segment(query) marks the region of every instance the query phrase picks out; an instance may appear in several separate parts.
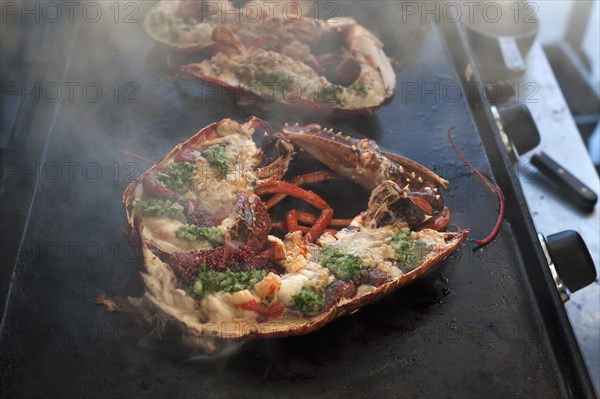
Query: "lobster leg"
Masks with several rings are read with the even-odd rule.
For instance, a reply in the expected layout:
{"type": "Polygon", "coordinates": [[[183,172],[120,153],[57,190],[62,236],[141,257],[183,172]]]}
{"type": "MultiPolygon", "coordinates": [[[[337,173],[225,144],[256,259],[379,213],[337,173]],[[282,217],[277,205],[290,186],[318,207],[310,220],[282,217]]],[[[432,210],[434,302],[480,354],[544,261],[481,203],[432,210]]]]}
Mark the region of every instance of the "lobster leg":
{"type": "MultiPolygon", "coordinates": [[[[287,228],[286,222],[274,222],[271,224],[271,228],[279,230],[285,233],[290,232],[287,228]]],[[[308,233],[310,231],[311,227],[306,226],[298,225],[298,231],[302,232],[304,234],[308,233]]],[[[324,230],[324,232],[334,235],[339,232],[339,230],[331,229],[330,230],[329,228],[324,230]]]]}
{"type": "Polygon", "coordinates": [[[269,181],[259,184],[255,189],[255,193],[259,195],[270,194],[284,194],[301,199],[318,209],[323,210],[331,207],[322,198],[313,192],[306,190],[287,182],[279,181],[269,181]]]}
{"type": "Polygon", "coordinates": [[[276,229],[281,231],[287,233],[288,231],[287,227],[286,222],[272,222],[271,227],[272,229],[276,229]]]}
{"type": "MultiPolygon", "coordinates": [[[[321,235],[332,219],[333,214],[333,210],[321,197],[316,194],[289,183],[280,181],[270,181],[259,184],[255,189],[255,192],[260,195],[263,194],[286,194],[304,200],[322,211],[321,215],[317,219],[305,237],[306,242],[312,242],[321,235]]],[[[286,223],[289,231],[298,231],[298,215],[297,211],[293,210],[286,213],[286,223]]]]}
{"type": "Polygon", "coordinates": [[[286,226],[288,231],[291,232],[298,231],[299,229],[297,213],[295,210],[291,210],[286,213],[286,226]]]}
{"type": "MultiPolygon", "coordinates": [[[[315,183],[323,181],[338,179],[339,177],[338,175],[330,171],[323,170],[319,171],[297,176],[292,179],[291,184],[296,185],[301,185],[315,183]]],[[[287,197],[287,194],[277,194],[272,197],[266,202],[267,209],[271,208],[280,202],[287,197]]]]}
{"type": "MultiPolygon", "coordinates": [[[[317,221],[317,217],[309,213],[298,211],[296,211],[298,220],[300,222],[309,225],[313,225],[317,221]]],[[[348,227],[351,223],[353,219],[331,219],[328,226],[337,227],[348,227]]]]}
{"type": "Polygon", "coordinates": [[[305,237],[305,242],[310,243],[314,242],[325,230],[328,225],[332,219],[333,213],[333,209],[328,208],[323,210],[321,214],[305,237]]]}
{"type": "MultiPolygon", "coordinates": [[[[325,208],[322,212],[320,216],[315,220],[313,225],[306,234],[305,239],[306,243],[311,243],[315,240],[324,232],[326,228],[332,220],[333,213],[333,209],[329,208],[325,208]]],[[[298,211],[294,210],[289,210],[286,215],[286,226],[289,232],[301,230],[298,224],[298,211]]]]}

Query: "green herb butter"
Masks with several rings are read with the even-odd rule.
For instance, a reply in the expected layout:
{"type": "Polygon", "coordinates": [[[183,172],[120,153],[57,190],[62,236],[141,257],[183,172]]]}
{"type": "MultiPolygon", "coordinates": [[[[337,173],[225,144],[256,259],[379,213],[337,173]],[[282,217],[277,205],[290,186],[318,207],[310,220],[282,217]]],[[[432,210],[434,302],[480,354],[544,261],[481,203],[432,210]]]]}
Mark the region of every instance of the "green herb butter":
{"type": "Polygon", "coordinates": [[[354,91],[357,95],[364,97],[368,94],[366,85],[362,81],[356,80],[350,87],[350,89],[354,91]]]}
{"type": "Polygon", "coordinates": [[[185,217],[183,213],[183,209],[175,204],[168,200],[152,199],[147,201],[139,200],[134,200],[132,206],[137,209],[140,209],[143,215],[148,216],[164,217],[178,220],[185,221],[185,217]]]}
{"type": "Polygon", "coordinates": [[[227,153],[225,148],[218,145],[214,145],[203,151],[202,155],[208,162],[210,166],[218,172],[221,179],[225,178],[228,170],[231,165],[230,161],[227,158],[227,153]]]}
{"type": "Polygon", "coordinates": [[[204,269],[195,279],[190,288],[190,292],[193,297],[200,300],[204,295],[215,292],[223,291],[230,293],[252,288],[266,276],[267,271],[263,270],[253,270],[242,272],[231,272],[233,271],[219,272],[204,269]]]}
{"type": "Polygon", "coordinates": [[[189,190],[192,184],[192,180],[195,173],[195,166],[187,161],[182,163],[177,163],[171,166],[170,170],[164,176],[159,179],[165,186],[174,191],[183,194],[189,190]]]}
{"type": "Polygon", "coordinates": [[[389,245],[395,250],[396,257],[401,266],[409,269],[413,269],[419,265],[424,257],[426,252],[426,245],[413,239],[410,229],[406,228],[400,228],[394,235],[391,240],[389,245]]]}
{"type": "Polygon", "coordinates": [[[321,85],[318,90],[314,94],[314,101],[320,103],[331,104],[339,106],[344,106],[346,101],[338,96],[338,95],[343,92],[344,88],[343,86],[337,84],[321,85]]]}
{"type": "Polygon", "coordinates": [[[324,290],[318,290],[314,291],[305,286],[304,286],[298,294],[291,297],[294,303],[294,307],[301,311],[305,314],[309,316],[313,316],[321,312],[324,305],[325,299],[324,290]]]}
{"type": "Polygon", "coordinates": [[[187,224],[180,227],[176,232],[176,236],[181,239],[189,241],[197,241],[195,240],[208,241],[214,245],[219,245],[224,243],[224,234],[222,229],[218,227],[201,227],[194,225],[187,224]]]}
{"type": "Polygon", "coordinates": [[[353,255],[338,247],[333,245],[328,245],[321,250],[320,255],[320,262],[323,266],[328,268],[338,279],[346,280],[350,280],[361,275],[362,269],[362,260],[357,256],[353,255]]]}

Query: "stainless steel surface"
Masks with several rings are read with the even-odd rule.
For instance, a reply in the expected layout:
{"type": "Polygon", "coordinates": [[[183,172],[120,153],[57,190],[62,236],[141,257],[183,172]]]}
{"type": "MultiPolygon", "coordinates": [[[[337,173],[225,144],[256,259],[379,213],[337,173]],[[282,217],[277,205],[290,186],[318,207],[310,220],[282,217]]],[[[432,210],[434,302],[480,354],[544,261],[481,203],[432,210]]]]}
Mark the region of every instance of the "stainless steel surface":
{"type": "MultiPolygon", "coordinates": [[[[538,232],[548,235],[564,230],[570,229],[578,231],[587,244],[597,270],[600,264],[600,203],[596,205],[593,213],[583,214],[560,198],[553,194],[544,184],[541,178],[533,174],[534,168],[530,162],[530,156],[537,151],[544,151],[568,169],[597,193],[600,192],[600,183],[592,162],[571,115],[554,75],[539,43],[535,43],[528,57],[528,70],[519,83],[519,88],[528,88],[519,93],[519,99],[527,104],[537,124],[541,138],[541,144],[536,149],[519,158],[519,178],[538,232]]],[[[565,306],[594,382],[596,391],[600,392],[600,282],[595,283],[573,294],[570,300],[565,306]]]]}

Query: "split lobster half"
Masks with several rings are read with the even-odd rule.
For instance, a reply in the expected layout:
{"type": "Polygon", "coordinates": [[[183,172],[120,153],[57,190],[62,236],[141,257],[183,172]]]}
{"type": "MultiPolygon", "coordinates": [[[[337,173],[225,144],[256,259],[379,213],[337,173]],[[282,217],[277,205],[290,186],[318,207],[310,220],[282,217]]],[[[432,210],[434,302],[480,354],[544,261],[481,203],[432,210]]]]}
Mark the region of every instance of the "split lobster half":
{"type": "Polygon", "coordinates": [[[244,103],[273,102],[319,113],[371,113],[393,95],[396,84],[395,73],[379,39],[352,18],[340,17],[326,22],[300,15],[274,13],[272,2],[250,2],[237,11],[238,18],[231,15],[236,8],[230,2],[182,1],[163,0],[150,10],[145,19],[144,27],[151,38],[180,52],[193,52],[201,55],[206,59],[180,67],[182,75],[194,77],[239,94],[238,99],[244,103]]]}
{"type": "Polygon", "coordinates": [[[177,147],[126,188],[123,200],[132,231],[143,257],[146,292],[141,298],[130,299],[131,304],[150,320],[175,323],[180,326],[185,343],[215,353],[223,341],[253,337],[278,337],[312,332],[334,319],[366,305],[418,278],[459,248],[467,232],[441,232],[450,222],[450,212],[444,204],[441,190],[449,184],[427,168],[398,155],[383,151],[372,140],[351,138],[316,125],[284,127],[277,132],[265,133],[260,150],[254,143],[253,134],[269,125],[256,118],[241,124],[228,118],[211,124],[177,147]],[[340,219],[325,198],[300,186],[333,179],[350,180],[371,193],[367,209],[352,219],[340,219]],[[299,150],[318,161],[325,168],[286,181],[284,177],[299,150]],[[285,214],[285,220],[273,221],[269,212],[285,205],[286,195],[305,201],[315,209],[314,213],[290,209],[285,214]]]}

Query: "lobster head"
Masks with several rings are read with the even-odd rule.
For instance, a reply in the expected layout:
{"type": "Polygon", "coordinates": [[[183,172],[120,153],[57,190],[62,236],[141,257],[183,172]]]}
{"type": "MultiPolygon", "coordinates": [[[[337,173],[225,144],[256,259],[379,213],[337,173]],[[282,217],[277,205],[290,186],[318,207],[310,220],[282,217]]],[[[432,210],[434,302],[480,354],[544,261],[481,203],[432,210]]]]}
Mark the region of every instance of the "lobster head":
{"type": "Polygon", "coordinates": [[[340,132],[334,133],[332,129],[323,129],[318,123],[306,126],[284,126],[282,133],[289,141],[311,155],[337,174],[354,182],[373,193],[369,208],[376,207],[376,203],[388,202],[394,200],[394,212],[412,228],[421,228],[426,227],[438,229],[445,228],[449,222],[449,213],[439,192],[440,187],[447,188],[449,183],[427,168],[413,161],[393,153],[382,151],[374,141],[367,139],[359,139],[344,135],[340,132]],[[384,192],[395,193],[394,195],[379,195],[384,192]]]}

